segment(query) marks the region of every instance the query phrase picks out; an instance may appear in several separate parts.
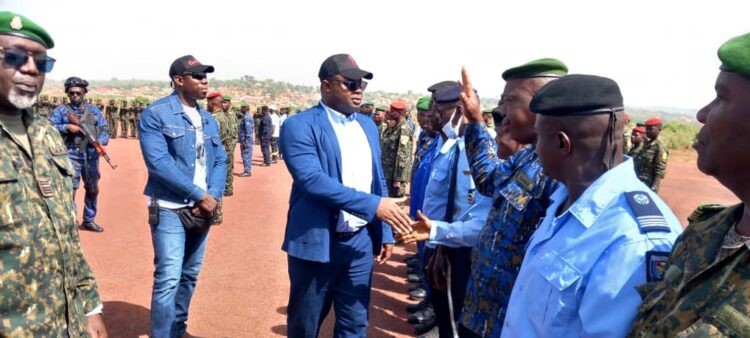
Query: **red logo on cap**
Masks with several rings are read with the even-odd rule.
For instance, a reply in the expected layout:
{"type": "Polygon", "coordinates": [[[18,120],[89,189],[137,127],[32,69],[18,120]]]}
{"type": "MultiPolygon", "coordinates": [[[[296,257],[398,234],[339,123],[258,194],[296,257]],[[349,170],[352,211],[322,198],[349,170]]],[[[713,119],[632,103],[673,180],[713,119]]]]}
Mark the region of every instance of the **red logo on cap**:
{"type": "Polygon", "coordinates": [[[357,63],[355,61],[351,55],[348,55],[348,59],[353,66],[358,67],[357,63]]]}
{"type": "Polygon", "coordinates": [[[187,59],[187,64],[191,66],[196,65],[201,63],[195,59],[189,59],[188,61],[187,59]]]}

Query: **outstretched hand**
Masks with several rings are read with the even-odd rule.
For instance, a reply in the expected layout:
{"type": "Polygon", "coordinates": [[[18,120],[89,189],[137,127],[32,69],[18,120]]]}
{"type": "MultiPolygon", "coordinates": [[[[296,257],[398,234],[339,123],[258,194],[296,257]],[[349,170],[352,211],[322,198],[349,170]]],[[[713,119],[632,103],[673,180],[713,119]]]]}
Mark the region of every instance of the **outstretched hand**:
{"type": "Polygon", "coordinates": [[[478,123],[483,122],[481,107],[478,96],[474,90],[465,67],[462,67],[462,79],[459,83],[462,89],[462,93],[460,94],[460,98],[464,107],[464,115],[467,119],[469,123],[478,123]]]}
{"type": "Polygon", "coordinates": [[[393,230],[399,235],[403,235],[412,232],[411,224],[412,222],[407,212],[402,209],[398,204],[406,201],[406,197],[398,198],[392,198],[382,197],[376,211],[376,217],[382,221],[386,222],[391,225],[393,230]]]}
{"type": "Polygon", "coordinates": [[[416,211],[419,219],[417,222],[411,224],[412,229],[412,233],[406,234],[398,237],[398,240],[406,244],[414,243],[420,241],[425,241],[429,239],[430,234],[432,226],[431,220],[426,217],[421,211],[416,211]]]}

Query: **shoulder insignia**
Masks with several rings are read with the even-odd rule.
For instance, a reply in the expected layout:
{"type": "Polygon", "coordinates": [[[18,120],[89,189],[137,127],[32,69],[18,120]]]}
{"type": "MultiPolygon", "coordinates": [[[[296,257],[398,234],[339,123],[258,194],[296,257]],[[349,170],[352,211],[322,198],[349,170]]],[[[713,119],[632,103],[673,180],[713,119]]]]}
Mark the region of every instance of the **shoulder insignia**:
{"type": "Polygon", "coordinates": [[[661,281],[664,277],[664,274],[666,270],[667,262],[670,252],[654,251],[646,251],[647,272],[647,282],[661,281]]]}
{"type": "Polygon", "coordinates": [[[635,215],[641,232],[644,233],[656,231],[667,232],[671,232],[666,220],[661,212],[646,192],[638,191],[634,191],[630,192],[626,192],[625,195],[632,210],[635,215]]]}
{"type": "Polygon", "coordinates": [[[688,217],[687,219],[689,223],[692,223],[702,219],[704,219],[726,209],[726,206],[719,204],[704,204],[698,206],[688,217]]]}
{"type": "Polygon", "coordinates": [[[53,155],[59,156],[60,155],[65,155],[69,152],[68,151],[67,147],[61,145],[59,146],[54,146],[50,148],[50,153],[53,155]]]}

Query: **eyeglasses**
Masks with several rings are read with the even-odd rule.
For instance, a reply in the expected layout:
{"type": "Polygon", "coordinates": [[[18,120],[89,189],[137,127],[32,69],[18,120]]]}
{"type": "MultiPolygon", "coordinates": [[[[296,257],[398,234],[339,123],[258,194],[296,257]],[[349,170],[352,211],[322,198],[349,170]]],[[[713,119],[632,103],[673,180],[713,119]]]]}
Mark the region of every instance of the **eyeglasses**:
{"type": "Polygon", "coordinates": [[[29,57],[32,57],[37,68],[40,72],[47,73],[51,71],[56,60],[55,59],[45,55],[36,55],[18,48],[10,48],[0,47],[0,51],[3,55],[3,62],[7,65],[17,68],[19,68],[27,62],[29,57]]]}
{"type": "Polygon", "coordinates": [[[336,78],[328,80],[331,82],[338,82],[344,85],[348,90],[353,92],[360,88],[364,91],[366,88],[368,83],[367,82],[360,79],[361,80],[342,79],[344,80],[334,79],[336,78]]]}
{"type": "Polygon", "coordinates": [[[66,94],[69,96],[83,96],[83,92],[79,91],[70,91],[66,94]]]}

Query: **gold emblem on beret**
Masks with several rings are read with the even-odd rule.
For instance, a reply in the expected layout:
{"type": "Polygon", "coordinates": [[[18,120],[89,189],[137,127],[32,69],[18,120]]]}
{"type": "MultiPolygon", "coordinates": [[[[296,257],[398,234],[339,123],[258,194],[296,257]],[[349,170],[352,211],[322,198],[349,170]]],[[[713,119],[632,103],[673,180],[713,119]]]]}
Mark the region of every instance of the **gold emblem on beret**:
{"type": "Polygon", "coordinates": [[[23,26],[21,18],[18,16],[14,16],[11,21],[10,23],[10,27],[15,30],[19,30],[23,28],[23,26]]]}

